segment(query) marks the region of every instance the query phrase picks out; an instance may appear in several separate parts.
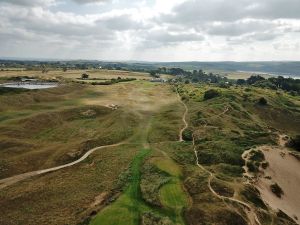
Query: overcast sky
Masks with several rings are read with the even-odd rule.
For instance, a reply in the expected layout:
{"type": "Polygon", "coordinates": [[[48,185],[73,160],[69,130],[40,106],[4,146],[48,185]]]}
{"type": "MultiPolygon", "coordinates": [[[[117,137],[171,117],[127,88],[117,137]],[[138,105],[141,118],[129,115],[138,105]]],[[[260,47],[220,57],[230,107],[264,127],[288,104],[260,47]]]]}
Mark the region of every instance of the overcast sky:
{"type": "Polygon", "coordinates": [[[149,0],[145,1],[141,0],[0,0],[0,57],[71,59],[127,60],[168,61],[223,61],[300,60],[300,0],[149,0]]]}

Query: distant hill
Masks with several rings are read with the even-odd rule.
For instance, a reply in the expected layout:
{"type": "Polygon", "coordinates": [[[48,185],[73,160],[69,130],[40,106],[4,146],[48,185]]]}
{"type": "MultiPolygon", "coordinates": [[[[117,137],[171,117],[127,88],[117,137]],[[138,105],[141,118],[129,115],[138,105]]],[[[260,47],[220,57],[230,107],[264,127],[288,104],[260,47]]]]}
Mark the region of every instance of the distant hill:
{"type": "Polygon", "coordinates": [[[109,67],[117,69],[123,69],[143,71],[151,70],[156,69],[160,67],[175,68],[173,67],[180,68],[186,70],[197,70],[201,69],[205,71],[209,70],[218,71],[236,72],[241,71],[245,72],[262,73],[266,73],[272,75],[279,75],[295,77],[300,77],[300,61],[267,61],[245,62],[235,62],[231,61],[217,62],[200,62],[196,61],[184,62],[157,62],[135,61],[111,61],[89,60],[49,60],[45,59],[37,60],[32,60],[10,59],[2,58],[0,61],[0,67],[21,67],[41,65],[45,64],[45,65],[58,68],[62,66],[89,68],[109,67]]]}
{"type": "Polygon", "coordinates": [[[300,62],[291,62],[285,61],[287,62],[175,62],[159,63],[155,63],[156,65],[168,67],[179,67],[186,70],[202,69],[203,70],[211,70],[234,71],[240,71],[255,72],[268,73],[276,75],[281,75],[300,76],[300,62]]]}

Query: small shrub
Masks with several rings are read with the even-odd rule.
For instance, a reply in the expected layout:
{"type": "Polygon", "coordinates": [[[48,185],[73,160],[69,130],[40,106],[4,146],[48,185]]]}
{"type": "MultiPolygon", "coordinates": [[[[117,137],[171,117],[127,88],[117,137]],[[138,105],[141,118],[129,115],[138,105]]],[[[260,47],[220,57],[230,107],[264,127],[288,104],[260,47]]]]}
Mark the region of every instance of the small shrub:
{"type": "Polygon", "coordinates": [[[277,197],[281,198],[282,194],[283,196],[283,191],[280,186],[276,183],[270,185],[271,190],[277,197]]]}
{"type": "Polygon", "coordinates": [[[188,128],[189,129],[185,129],[183,133],[183,140],[186,141],[192,141],[193,139],[193,131],[192,130],[188,128]]]}
{"type": "Polygon", "coordinates": [[[262,97],[258,100],[258,104],[261,105],[267,105],[268,104],[266,99],[263,97],[262,97]]]}
{"type": "Polygon", "coordinates": [[[266,169],[269,165],[269,163],[267,162],[263,162],[261,165],[263,169],[266,169]]]}
{"type": "Polygon", "coordinates": [[[144,225],[173,225],[172,221],[167,217],[163,217],[160,215],[155,214],[152,212],[147,212],[142,215],[142,220],[141,224],[144,225]]]}
{"type": "Polygon", "coordinates": [[[282,218],[291,222],[293,223],[291,224],[294,224],[294,220],[289,217],[288,215],[283,212],[284,211],[279,210],[276,214],[278,217],[282,218]]]}
{"type": "Polygon", "coordinates": [[[254,173],[259,171],[258,165],[257,167],[254,162],[250,161],[249,160],[246,164],[246,165],[248,168],[249,172],[250,172],[254,173]]]}
{"type": "Polygon", "coordinates": [[[265,158],[265,157],[262,151],[258,150],[260,151],[251,151],[251,156],[248,158],[252,161],[261,162],[266,159],[265,158]]]}
{"type": "Polygon", "coordinates": [[[254,186],[250,185],[246,185],[241,192],[241,195],[247,199],[249,201],[253,203],[257,206],[264,209],[267,209],[266,205],[264,203],[261,198],[260,193],[254,186]]]}
{"type": "Polygon", "coordinates": [[[300,135],[296,135],[295,137],[292,137],[288,143],[288,147],[290,147],[296,149],[298,151],[300,151],[300,135]]]}
{"type": "Polygon", "coordinates": [[[211,89],[207,91],[204,93],[204,100],[207,100],[220,96],[220,94],[217,90],[211,89]]]}
{"type": "Polygon", "coordinates": [[[181,97],[182,101],[188,101],[189,100],[189,96],[185,95],[182,95],[181,97]]]}

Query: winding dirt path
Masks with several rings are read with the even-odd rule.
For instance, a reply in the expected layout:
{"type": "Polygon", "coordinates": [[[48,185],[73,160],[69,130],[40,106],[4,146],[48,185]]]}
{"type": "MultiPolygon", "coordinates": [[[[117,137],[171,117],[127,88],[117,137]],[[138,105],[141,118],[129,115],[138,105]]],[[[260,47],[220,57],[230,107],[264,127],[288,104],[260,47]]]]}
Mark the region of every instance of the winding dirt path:
{"type": "Polygon", "coordinates": [[[4,188],[12,185],[23,180],[36,176],[63,169],[64,168],[70,167],[79,163],[86,159],[89,156],[96,151],[104,148],[115,147],[116,147],[121,145],[125,143],[123,142],[119,143],[110,145],[102,146],[94,148],[85,153],[82,157],[70,163],[69,163],[59,166],[47,169],[45,169],[29,172],[17,175],[7,178],[0,180],[0,190],[4,188]]]}
{"type": "Polygon", "coordinates": [[[184,106],[185,110],[185,111],[182,117],[182,120],[184,124],[184,126],[180,131],[179,138],[179,142],[183,142],[184,141],[183,138],[183,132],[188,128],[188,124],[186,120],[186,117],[188,113],[188,109],[187,105],[183,102],[179,94],[177,88],[176,90],[178,99],[180,103],[184,106]]]}
{"type": "MultiPolygon", "coordinates": [[[[246,209],[245,212],[248,218],[249,222],[250,225],[261,225],[261,224],[252,206],[247,203],[237,199],[230,197],[228,197],[222,196],[215,192],[211,185],[211,181],[215,178],[215,175],[204,167],[199,163],[198,153],[196,149],[194,134],[193,136],[193,148],[195,155],[196,161],[196,165],[201,169],[207,173],[209,174],[208,183],[208,187],[212,194],[218,198],[222,200],[228,200],[237,203],[241,205],[246,209]]],[[[180,141],[183,141],[182,136],[182,134],[187,127],[188,127],[188,123],[186,121],[186,116],[188,113],[188,109],[187,105],[183,102],[177,90],[178,100],[184,105],[185,109],[186,109],[184,114],[183,115],[182,121],[185,123],[185,127],[180,131],[180,141]]],[[[211,116],[214,117],[218,117],[228,112],[229,108],[228,106],[225,106],[224,111],[221,113],[217,115],[211,116]]],[[[204,127],[208,125],[207,124],[206,121],[204,127]]]]}

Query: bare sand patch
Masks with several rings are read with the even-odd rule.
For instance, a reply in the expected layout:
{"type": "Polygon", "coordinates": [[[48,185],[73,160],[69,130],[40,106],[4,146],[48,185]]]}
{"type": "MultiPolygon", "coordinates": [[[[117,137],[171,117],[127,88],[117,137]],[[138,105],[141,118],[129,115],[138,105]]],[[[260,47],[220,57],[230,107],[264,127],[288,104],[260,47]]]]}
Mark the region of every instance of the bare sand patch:
{"type": "Polygon", "coordinates": [[[280,147],[272,146],[262,146],[257,148],[264,153],[266,161],[269,162],[269,167],[265,169],[258,179],[256,185],[259,190],[264,201],[272,208],[276,210],[280,209],[281,210],[295,220],[299,225],[300,213],[300,189],[299,191],[300,183],[300,161],[290,154],[287,148],[283,147],[283,143],[284,142],[280,141],[280,147]],[[270,185],[276,183],[280,186],[283,191],[283,195],[279,198],[271,191],[270,185]]]}

